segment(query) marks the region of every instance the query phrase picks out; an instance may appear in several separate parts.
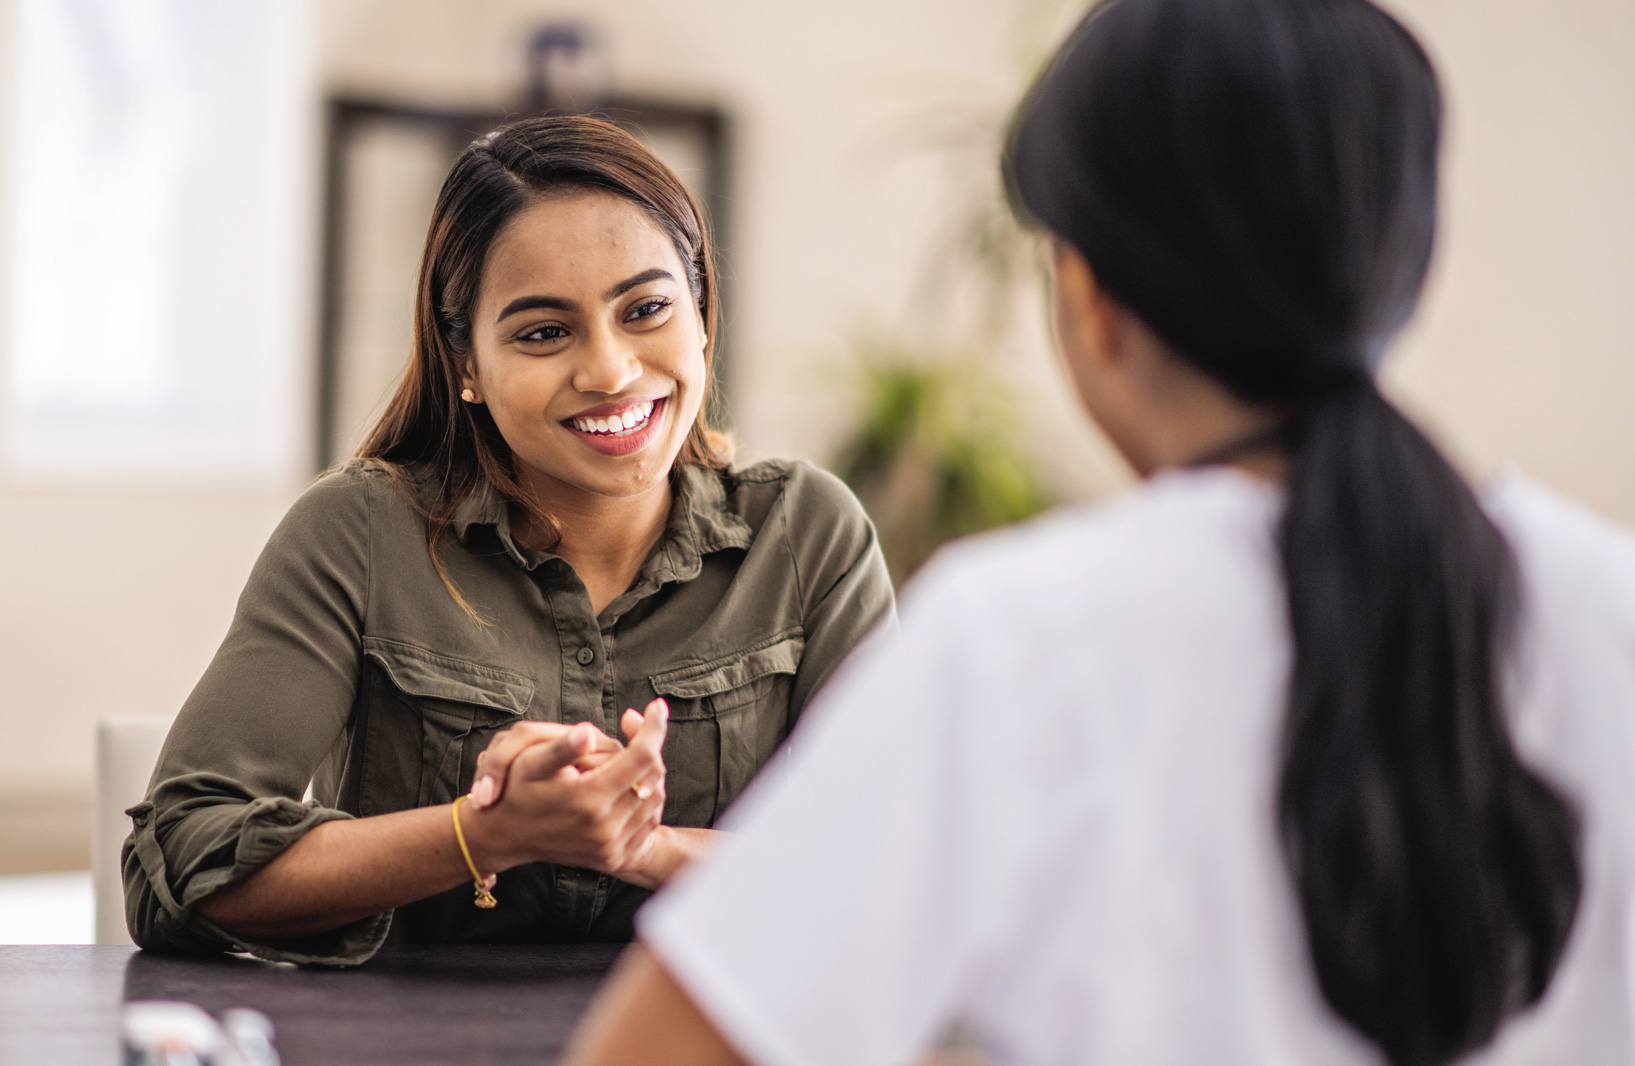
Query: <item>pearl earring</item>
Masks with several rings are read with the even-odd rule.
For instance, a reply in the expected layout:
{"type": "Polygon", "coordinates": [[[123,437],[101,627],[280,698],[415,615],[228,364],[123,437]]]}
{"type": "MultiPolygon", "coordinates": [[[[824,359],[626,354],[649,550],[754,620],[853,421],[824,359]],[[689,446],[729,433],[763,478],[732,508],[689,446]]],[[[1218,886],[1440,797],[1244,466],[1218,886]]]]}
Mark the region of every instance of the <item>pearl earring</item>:
{"type": "Polygon", "coordinates": [[[468,403],[474,403],[476,399],[474,392],[470,388],[466,388],[461,391],[460,396],[462,400],[468,403]]]}
{"type": "Polygon", "coordinates": [[[701,347],[707,348],[709,341],[707,333],[701,333],[701,347]]]}

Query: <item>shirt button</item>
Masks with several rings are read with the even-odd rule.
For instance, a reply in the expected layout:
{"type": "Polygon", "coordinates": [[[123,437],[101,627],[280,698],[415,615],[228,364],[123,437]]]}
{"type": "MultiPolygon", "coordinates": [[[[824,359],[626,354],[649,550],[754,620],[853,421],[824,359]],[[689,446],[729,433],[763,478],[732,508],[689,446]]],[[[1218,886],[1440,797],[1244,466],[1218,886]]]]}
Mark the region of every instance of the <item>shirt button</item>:
{"type": "Polygon", "coordinates": [[[585,646],[580,649],[577,654],[577,661],[582,665],[588,665],[595,659],[595,652],[591,647],[585,646]]]}

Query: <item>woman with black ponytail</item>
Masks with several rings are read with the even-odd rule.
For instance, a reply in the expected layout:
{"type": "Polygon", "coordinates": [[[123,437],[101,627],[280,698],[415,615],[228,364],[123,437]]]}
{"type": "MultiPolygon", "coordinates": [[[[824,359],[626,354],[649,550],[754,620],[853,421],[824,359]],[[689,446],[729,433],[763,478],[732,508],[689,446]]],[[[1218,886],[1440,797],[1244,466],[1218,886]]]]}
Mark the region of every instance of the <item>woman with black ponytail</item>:
{"type": "Polygon", "coordinates": [[[1430,441],[1376,388],[1377,365],[1415,305],[1433,250],[1441,103],[1432,64],[1409,32],[1368,0],[1106,0],[1083,21],[1018,112],[1005,165],[1015,203],[1051,237],[1057,339],[1086,409],[1146,482],[1118,505],[1068,514],[948,552],[910,592],[901,641],[854,664],[803,728],[799,749],[739,813],[736,838],[638,922],[643,942],[587,1025],[576,1062],[894,1063],[914,1059],[950,1024],[979,1038],[991,1062],[1226,1064],[1635,1063],[1635,541],[1512,477],[1480,501],[1430,441]]]}

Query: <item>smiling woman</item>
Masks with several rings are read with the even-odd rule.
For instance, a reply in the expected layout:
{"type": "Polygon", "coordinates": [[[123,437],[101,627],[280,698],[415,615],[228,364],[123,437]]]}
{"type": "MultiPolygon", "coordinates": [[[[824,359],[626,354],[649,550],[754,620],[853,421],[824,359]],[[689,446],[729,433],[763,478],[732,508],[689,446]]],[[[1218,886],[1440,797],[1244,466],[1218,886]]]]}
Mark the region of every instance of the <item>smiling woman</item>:
{"type": "Polygon", "coordinates": [[[814,692],[866,632],[893,613],[890,585],[870,524],[839,480],[804,464],[771,461],[739,469],[708,415],[716,298],[709,233],[694,198],[651,152],[614,126],[587,118],[541,118],[510,126],[473,143],[452,168],[433,213],[416,301],[416,345],[400,388],[357,458],[322,478],[295,505],[259,560],[226,641],[176,721],[124,852],[128,920],[138,944],[335,964],[360,963],[386,941],[628,940],[636,907],[710,841],[711,827],[788,734],[814,692]]]}
{"type": "Polygon", "coordinates": [[[521,483],[538,499],[587,494],[651,509],[651,499],[698,417],[706,380],[705,334],[676,252],[664,234],[635,203],[606,192],[585,192],[548,198],[520,213],[496,242],[478,302],[470,355],[463,364],[462,381],[471,403],[485,403],[499,431],[518,458],[521,483]],[[645,262],[658,264],[622,276],[645,262]]]}

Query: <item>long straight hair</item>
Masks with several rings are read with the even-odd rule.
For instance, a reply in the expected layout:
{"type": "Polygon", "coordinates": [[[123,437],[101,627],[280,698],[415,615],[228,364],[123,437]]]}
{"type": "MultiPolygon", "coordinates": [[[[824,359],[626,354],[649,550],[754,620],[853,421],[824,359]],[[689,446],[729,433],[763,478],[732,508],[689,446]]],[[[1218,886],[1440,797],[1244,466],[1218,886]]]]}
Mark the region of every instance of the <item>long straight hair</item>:
{"type": "Polygon", "coordinates": [[[1385,348],[1414,308],[1430,258],[1435,228],[1440,96],[1431,62],[1406,29],[1367,0],[1107,0],[1089,14],[1021,106],[1007,151],[1007,180],[1018,209],[1082,251],[1101,283],[1176,352],[1244,400],[1288,411],[1289,477],[1279,540],[1294,651],[1276,817],[1318,984],[1331,1007],[1400,1066],[1444,1064],[1488,1042],[1508,1016],[1542,996],[1568,939],[1580,892],[1576,816],[1564,799],[1519,760],[1508,731],[1500,678],[1517,608],[1517,574],[1508,544],[1443,455],[1377,391],[1372,375],[1385,348]]]}
{"type": "Polygon", "coordinates": [[[519,480],[512,453],[485,405],[464,403],[459,395],[462,368],[471,351],[471,320],[489,250],[510,219],[545,196],[573,190],[603,190],[640,206],[670,238],[686,271],[689,288],[705,326],[706,397],[676,462],[722,468],[731,458],[731,441],[714,427],[714,355],[719,314],[714,247],[704,213],[685,185],[654,153],[616,125],[592,117],[549,117],[525,119],[478,138],[460,154],[440,190],[429,225],[415,299],[413,345],[407,370],[389,404],[356,455],[383,463],[426,518],[428,547],[434,567],[455,600],[477,620],[442,565],[437,546],[461,505],[485,482],[532,517],[538,528],[559,536],[560,529],[519,480]]]}

